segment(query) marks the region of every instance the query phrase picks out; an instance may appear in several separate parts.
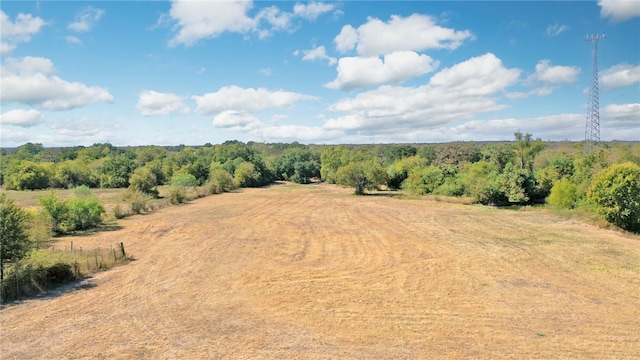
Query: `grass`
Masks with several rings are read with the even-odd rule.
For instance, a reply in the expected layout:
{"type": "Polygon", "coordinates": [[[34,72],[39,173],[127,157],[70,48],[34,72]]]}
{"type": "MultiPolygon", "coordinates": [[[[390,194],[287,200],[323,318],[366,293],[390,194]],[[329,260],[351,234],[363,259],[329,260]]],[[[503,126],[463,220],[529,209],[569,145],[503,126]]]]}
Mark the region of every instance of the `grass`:
{"type": "Polygon", "coordinates": [[[301,358],[390,359],[423,358],[638,358],[640,339],[638,288],[640,276],[640,237],[563,219],[545,207],[507,211],[496,208],[445,203],[429,199],[400,199],[383,196],[354,197],[351,190],[328,185],[302,186],[288,185],[247,189],[128,219],[118,230],[77,237],[58,238],[56,248],[94,248],[122,239],[137,259],[128,266],[95,275],[87,291],[73,291],[51,299],[21,303],[1,310],[0,327],[13,329],[0,338],[3,357],[25,359],[50,358],[159,358],[301,358]]]}

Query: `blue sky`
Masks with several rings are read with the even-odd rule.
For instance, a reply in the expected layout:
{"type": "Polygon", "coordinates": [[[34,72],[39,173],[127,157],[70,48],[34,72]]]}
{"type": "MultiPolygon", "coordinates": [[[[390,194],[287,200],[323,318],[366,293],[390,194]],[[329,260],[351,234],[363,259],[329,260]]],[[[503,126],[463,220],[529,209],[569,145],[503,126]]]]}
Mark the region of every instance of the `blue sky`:
{"type": "Polygon", "coordinates": [[[34,142],[50,146],[69,146],[108,142],[117,145],[199,145],[229,140],[328,144],[351,143],[417,143],[454,141],[511,140],[517,130],[548,140],[584,140],[587,98],[591,75],[591,46],[585,35],[607,33],[599,45],[601,140],[640,140],[640,1],[600,1],[561,2],[363,1],[298,2],[236,1],[95,1],[2,1],[1,6],[1,139],[3,148],[34,142]]]}

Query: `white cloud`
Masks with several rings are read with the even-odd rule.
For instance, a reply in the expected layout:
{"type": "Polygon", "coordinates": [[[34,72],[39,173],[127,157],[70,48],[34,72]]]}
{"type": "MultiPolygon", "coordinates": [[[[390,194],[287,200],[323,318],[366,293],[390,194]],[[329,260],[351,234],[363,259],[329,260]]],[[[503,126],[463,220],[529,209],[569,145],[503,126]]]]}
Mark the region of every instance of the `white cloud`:
{"type": "Polygon", "coordinates": [[[4,125],[11,125],[23,127],[27,128],[38,125],[44,122],[44,116],[39,112],[33,109],[26,110],[20,109],[14,109],[6,112],[0,115],[0,122],[4,125]]]}
{"type": "Polygon", "coordinates": [[[344,25],[341,31],[334,39],[334,43],[337,51],[344,53],[354,49],[357,43],[358,39],[358,34],[357,30],[350,25],[344,25]]]}
{"type": "Polygon", "coordinates": [[[636,0],[598,0],[598,4],[601,8],[600,15],[603,18],[609,18],[613,23],[626,21],[634,17],[640,16],[640,3],[636,0]]]}
{"type": "Polygon", "coordinates": [[[230,32],[245,33],[255,28],[256,24],[255,20],[247,16],[246,13],[252,6],[252,2],[247,0],[225,1],[194,1],[176,0],[172,2],[169,15],[173,20],[177,22],[178,33],[169,41],[169,46],[176,46],[182,44],[188,46],[192,45],[200,39],[212,38],[217,36],[226,31],[230,32]]]}
{"type": "Polygon", "coordinates": [[[271,25],[270,29],[263,28],[257,29],[259,38],[263,39],[271,35],[273,31],[280,30],[286,30],[290,28],[291,24],[292,14],[282,11],[274,6],[270,6],[272,7],[265,8],[260,11],[255,18],[256,26],[263,20],[264,20],[271,25]]]}
{"type": "Polygon", "coordinates": [[[86,32],[90,31],[95,24],[101,19],[105,12],[103,9],[98,9],[88,6],[83,9],[79,12],[76,15],[73,22],[69,23],[67,28],[73,31],[80,32],[86,32]]]}
{"type": "Polygon", "coordinates": [[[572,83],[576,81],[581,71],[580,67],[572,66],[551,66],[550,60],[545,59],[538,62],[535,67],[536,71],[531,77],[530,80],[535,80],[549,84],[563,84],[572,83]]]}
{"type": "Polygon", "coordinates": [[[226,110],[216,115],[213,120],[213,126],[221,128],[227,128],[234,131],[249,131],[260,126],[260,122],[257,117],[250,113],[242,111],[226,110]]]}
{"type": "Polygon", "coordinates": [[[387,54],[398,51],[421,51],[429,49],[455,49],[461,45],[463,41],[472,39],[473,35],[469,30],[459,31],[437,25],[435,18],[426,15],[414,14],[408,17],[392,15],[387,23],[375,18],[369,18],[367,22],[356,29],[349,25],[344,26],[339,35],[333,40],[338,51],[345,52],[355,48],[360,56],[374,56],[387,54]]]}
{"type": "Polygon", "coordinates": [[[387,83],[395,83],[402,82],[417,76],[431,72],[440,64],[425,54],[421,55],[411,51],[400,51],[385,55],[383,60],[377,57],[345,57],[340,59],[337,68],[338,74],[336,79],[325,86],[332,89],[349,89],[362,88],[387,83]]]}
{"type": "Polygon", "coordinates": [[[382,86],[374,90],[358,94],[356,97],[342,100],[334,104],[331,109],[346,114],[325,122],[324,128],[328,130],[340,129],[349,132],[357,132],[364,131],[370,134],[398,134],[436,127],[453,122],[472,118],[476,115],[504,109],[504,105],[496,104],[496,96],[518,81],[520,69],[506,69],[495,55],[488,53],[444,69],[432,77],[428,84],[416,87],[382,86]]]}
{"type": "Polygon", "coordinates": [[[330,11],[336,7],[332,4],[328,4],[320,2],[311,1],[305,4],[301,3],[295,3],[293,10],[294,14],[308,20],[314,20],[321,15],[330,11]]]}
{"type": "Polygon", "coordinates": [[[2,35],[2,39],[0,43],[0,55],[6,56],[21,42],[27,42],[31,40],[31,36],[37,34],[46,23],[44,20],[38,17],[34,17],[30,14],[25,14],[19,13],[13,22],[9,18],[4,12],[0,10],[0,32],[2,35]]]}
{"type": "Polygon", "coordinates": [[[621,126],[624,125],[636,125],[636,136],[640,136],[640,103],[630,103],[626,104],[610,104],[604,107],[602,112],[603,116],[603,120],[601,124],[606,124],[613,121],[613,125],[621,126]]]}
{"type": "Polygon", "coordinates": [[[73,44],[79,45],[83,45],[83,42],[78,38],[74,36],[66,36],[65,39],[68,43],[73,44]]]}
{"type": "Polygon", "coordinates": [[[558,23],[554,23],[556,24],[549,25],[546,30],[546,35],[549,36],[553,36],[551,37],[557,36],[562,33],[570,29],[570,27],[566,25],[561,25],[558,23]]]}
{"type": "MultiPolygon", "coordinates": [[[[303,50],[302,52],[304,55],[302,59],[307,61],[320,60],[327,60],[331,66],[332,65],[336,64],[337,60],[336,58],[328,56],[326,53],[326,49],[323,45],[309,50],[303,50]]],[[[296,50],[296,56],[298,53],[296,50]]]]}
{"type": "Polygon", "coordinates": [[[0,96],[1,101],[22,103],[47,110],[66,110],[98,102],[113,102],[113,97],[106,89],[99,87],[90,87],[78,82],[68,82],[55,75],[55,69],[52,62],[45,58],[27,56],[21,59],[7,59],[6,64],[1,67],[0,96]]]}
{"type": "Polygon", "coordinates": [[[271,36],[274,31],[293,31],[292,20],[296,17],[311,20],[330,10],[335,6],[317,2],[311,2],[307,4],[296,3],[292,12],[286,12],[275,6],[271,6],[260,9],[254,17],[250,16],[249,12],[253,7],[253,0],[204,1],[180,0],[173,0],[169,14],[161,14],[157,24],[163,24],[175,21],[177,32],[169,42],[169,46],[185,45],[190,46],[202,39],[214,38],[225,32],[229,32],[242,34],[255,33],[262,39],[271,36]]]}
{"type": "Polygon", "coordinates": [[[142,115],[147,116],[178,114],[185,114],[190,111],[189,107],[184,104],[184,97],[169,93],[161,93],[149,90],[147,90],[140,93],[136,107],[142,115]]]}
{"type": "Polygon", "coordinates": [[[617,88],[629,86],[634,84],[640,82],[640,66],[635,66],[628,64],[618,64],[600,72],[600,86],[603,91],[605,91],[617,88]]]}
{"type": "Polygon", "coordinates": [[[303,94],[278,90],[279,91],[272,91],[262,88],[243,88],[236,86],[228,86],[220,89],[216,92],[204,94],[203,96],[191,96],[196,101],[198,113],[202,115],[209,115],[227,110],[232,110],[250,112],[254,112],[267,109],[273,109],[291,107],[295,102],[303,100],[315,100],[315,97],[303,94]]]}
{"type": "Polygon", "coordinates": [[[25,143],[29,141],[29,139],[24,132],[20,131],[15,131],[11,129],[4,127],[0,127],[0,142],[5,146],[17,146],[25,143]]]}

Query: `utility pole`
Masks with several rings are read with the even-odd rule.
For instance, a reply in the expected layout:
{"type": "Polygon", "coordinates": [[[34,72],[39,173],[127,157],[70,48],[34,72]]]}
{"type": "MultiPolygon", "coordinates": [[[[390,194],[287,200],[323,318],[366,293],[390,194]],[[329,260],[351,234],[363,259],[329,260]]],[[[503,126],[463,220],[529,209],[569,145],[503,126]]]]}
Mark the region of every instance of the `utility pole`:
{"type": "Polygon", "coordinates": [[[585,40],[592,42],[592,68],[591,81],[588,98],[587,109],[585,135],[585,148],[588,153],[591,153],[593,146],[600,142],[600,127],[599,104],[599,89],[598,66],[598,45],[599,41],[605,38],[605,33],[599,34],[587,35],[585,40]]]}

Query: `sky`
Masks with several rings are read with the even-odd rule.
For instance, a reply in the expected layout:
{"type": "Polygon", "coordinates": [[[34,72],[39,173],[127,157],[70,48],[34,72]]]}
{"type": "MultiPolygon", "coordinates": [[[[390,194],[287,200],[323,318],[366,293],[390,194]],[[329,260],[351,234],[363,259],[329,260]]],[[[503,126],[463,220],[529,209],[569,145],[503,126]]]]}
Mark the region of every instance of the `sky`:
{"type": "Polygon", "coordinates": [[[218,144],[228,140],[314,144],[362,144],[513,140],[516,130],[547,141],[584,141],[588,96],[592,78],[592,41],[585,40],[588,35],[605,35],[598,43],[600,140],[640,140],[640,1],[546,1],[524,2],[502,1],[311,1],[174,1],[1,1],[0,138],[2,147],[15,147],[32,141],[48,147],[85,145],[108,142],[117,146],[218,144]]]}

